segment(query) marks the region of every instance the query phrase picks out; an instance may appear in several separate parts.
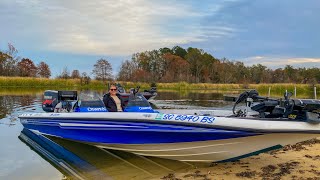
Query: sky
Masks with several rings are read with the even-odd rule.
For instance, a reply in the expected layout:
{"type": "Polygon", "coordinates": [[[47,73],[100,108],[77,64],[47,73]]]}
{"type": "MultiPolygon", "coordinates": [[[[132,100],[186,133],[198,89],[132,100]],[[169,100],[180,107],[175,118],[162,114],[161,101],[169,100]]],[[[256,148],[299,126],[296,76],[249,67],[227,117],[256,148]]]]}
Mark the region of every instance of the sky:
{"type": "Polygon", "coordinates": [[[270,68],[282,68],[286,65],[291,65],[295,67],[315,67],[320,68],[320,0],[314,0],[303,1],[299,0],[163,0],[92,0],[88,1],[68,0],[0,0],[0,51],[6,51],[8,42],[12,44],[19,50],[18,55],[23,58],[29,58],[37,64],[43,60],[51,67],[52,77],[59,75],[65,67],[70,71],[76,69],[90,74],[96,61],[101,58],[107,59],[112,65],[114,74],[118,73],[121,63],[125,60],[130,60],[133,53],[142,52],[167,47],[171,48],[178,45],[184,48],[192,47],[202,49],[217,58],[226,58],[232,60],[244,62],[248,66],[259,63],[270,68]]]}

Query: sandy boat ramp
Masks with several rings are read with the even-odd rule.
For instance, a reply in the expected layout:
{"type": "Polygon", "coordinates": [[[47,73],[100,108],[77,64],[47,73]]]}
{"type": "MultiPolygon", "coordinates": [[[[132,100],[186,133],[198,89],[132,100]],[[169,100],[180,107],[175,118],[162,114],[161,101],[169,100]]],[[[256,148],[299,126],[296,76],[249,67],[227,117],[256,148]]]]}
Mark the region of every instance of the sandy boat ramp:
{"type": "Polygon", "coordinates": [[[226,179],[224,180],[233,179],[285,179],[308,180],[320,180],[320,137],[318,138],[292,145],[286,146],[281,149],[245,158],[235,162],[203,164],[188,170],[167,174],[159,179],[174,180],[191,180],[226,179]]]}

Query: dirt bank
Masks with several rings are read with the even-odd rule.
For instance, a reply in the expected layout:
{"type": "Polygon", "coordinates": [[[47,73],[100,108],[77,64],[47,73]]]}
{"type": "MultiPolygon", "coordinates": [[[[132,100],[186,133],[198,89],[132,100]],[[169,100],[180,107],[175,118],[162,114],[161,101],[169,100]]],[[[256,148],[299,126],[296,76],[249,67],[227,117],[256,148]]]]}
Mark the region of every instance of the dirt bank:
{"type": "Polygon", "coordinates": [[[320,180],[320,138],[302,142],[294,145],[286,146],[284,148],[255,156],[249,157],[235,162],[219,163],[213,163],[209,165],[201,165],[185,172],[176,172],[162,177],[161,179],[174,180],[183,179],[203,179],[255,179],[283,179],[316,180],[320,180]]]}

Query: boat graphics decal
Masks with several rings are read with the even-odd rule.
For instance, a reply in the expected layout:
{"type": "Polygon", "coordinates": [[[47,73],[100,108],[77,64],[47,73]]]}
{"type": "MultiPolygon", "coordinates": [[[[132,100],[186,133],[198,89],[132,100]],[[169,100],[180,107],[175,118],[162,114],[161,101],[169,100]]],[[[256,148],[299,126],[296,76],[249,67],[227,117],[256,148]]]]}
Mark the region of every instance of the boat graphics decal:
{"type": "Polygon", "coordinates": [[[155,120],[163,120],[176,121],[180,121],[197,122],[211,124],[212,124],[215,119],[214,117],[208,116],[202,116],[192,115],[174,114],[167,114],[159,113],[155,118],[155,120]]]}
{"type": "Polygon", "coordinates": [[[218,140],[251,136],[259,135],[257,133],[220,129],[188,126],[168,124],[161,124],[145,122],[112,121],[79,120],[65,119],[46,119],[36,118],[38,119],[29,118],[22,121],[24,128],[37,130],[42,133],[57,136],[64,138],[78,141],[98,143],[127,144],[143,144],[166,143],[191,142],[197,141],[218,140]]]}
{"type": "Polygon", "coordinates": [[[87,110],[88,112],[92,111],[97,112],[101,111],[102,112],[106,112],[107,111],[105,107],[88,107],[87,110]]]}
{"type": "Polygon", "coordinates": [[[149,109],[147,110],[152,110],[152,108],[150,107],[139,107],[139,110],[144,110],[149,109]]]}

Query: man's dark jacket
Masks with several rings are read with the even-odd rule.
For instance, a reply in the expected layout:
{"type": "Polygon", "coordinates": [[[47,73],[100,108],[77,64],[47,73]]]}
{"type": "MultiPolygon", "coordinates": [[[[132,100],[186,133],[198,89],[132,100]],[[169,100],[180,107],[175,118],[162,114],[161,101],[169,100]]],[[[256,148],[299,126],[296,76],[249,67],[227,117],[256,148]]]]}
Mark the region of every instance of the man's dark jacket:
{"type": "MultiPolygon", "coordinates": [[[[107,110],[110,112],[117,112],[117,108],[116,104],[114,100],[110,95],[110,93],[108,93],[103,96],[103,101],[105,105],[107,110]]],[[[125,105],[124,102],[119,93],[117,93],[116,96],[120,99],[121,103],[122,110],[124,110],[125,105]]]]}

